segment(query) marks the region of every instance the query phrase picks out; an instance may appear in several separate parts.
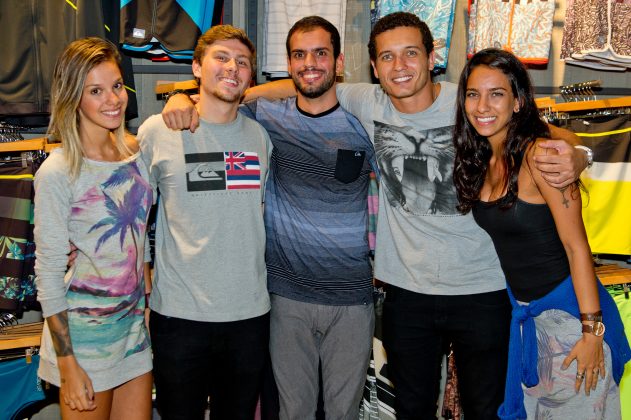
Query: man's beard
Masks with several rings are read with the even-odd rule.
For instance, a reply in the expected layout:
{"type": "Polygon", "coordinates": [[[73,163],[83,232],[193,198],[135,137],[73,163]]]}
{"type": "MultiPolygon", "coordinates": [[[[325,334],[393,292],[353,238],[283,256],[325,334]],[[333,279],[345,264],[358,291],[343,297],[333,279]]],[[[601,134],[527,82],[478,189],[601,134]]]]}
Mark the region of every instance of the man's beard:
{"type": "Polygon", "coordinates": [[[317,98],[321,96],[325,93],[334,85],[336,75],[335,67],[331,73],[330,73],[328,78],[324,79],[321,84],[317,86],[313,86],[305,85],[301,83],[299,77],[292,77],[297,90],[304,96],[312,99],[317,98]]]}

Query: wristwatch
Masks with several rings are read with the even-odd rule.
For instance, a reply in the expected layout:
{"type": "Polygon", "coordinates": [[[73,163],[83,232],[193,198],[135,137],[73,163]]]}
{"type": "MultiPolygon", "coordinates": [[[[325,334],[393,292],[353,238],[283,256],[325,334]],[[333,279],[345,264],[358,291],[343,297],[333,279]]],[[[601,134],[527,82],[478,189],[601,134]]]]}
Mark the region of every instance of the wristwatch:
{"type": "Polygon", "coordinates": [[[165,105],[171,97],[178,94],[184,94],[188,95],[188,93],[186,90],[180,89],[176,89],[163,94],[163,98],[165,105]]]}
{"type": "Polygon", "coordinates": [[[582,327],[582,332],[585,333],[589,333],[593,334],[598,337],[602,336],[605,332],[606,328],[605,329],[605,324],[599,321],[597,321],[592,324],[583,324],[582,327]]]}
{"type": "Polygon", "coordinates": [[[576,145],[575,148],[582,150],[586,153],[587,161],[587,168],[590,168],[593,164],[593,153],[592,149],[586,146],[580,145],[576,145]]]}

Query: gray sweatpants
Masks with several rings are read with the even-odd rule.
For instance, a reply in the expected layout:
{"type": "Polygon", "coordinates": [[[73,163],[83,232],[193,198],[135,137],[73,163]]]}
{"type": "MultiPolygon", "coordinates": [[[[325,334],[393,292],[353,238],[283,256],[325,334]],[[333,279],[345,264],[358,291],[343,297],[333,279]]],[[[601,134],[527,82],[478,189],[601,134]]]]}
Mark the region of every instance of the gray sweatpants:
{"type": "Polygon", "coordinates": [[[327,420],[336,420],[357,419],[363,389],[366,379],[374,329],[374,309],[372,304],[368,305],[333,306],[301,302],[272,294],[271,299],[270,350],[274,375],[279,391],[281,420],[309,420],[315,418],[319,388],[318,365],[322,364],[322,372],[324,407],[327,420]]]}

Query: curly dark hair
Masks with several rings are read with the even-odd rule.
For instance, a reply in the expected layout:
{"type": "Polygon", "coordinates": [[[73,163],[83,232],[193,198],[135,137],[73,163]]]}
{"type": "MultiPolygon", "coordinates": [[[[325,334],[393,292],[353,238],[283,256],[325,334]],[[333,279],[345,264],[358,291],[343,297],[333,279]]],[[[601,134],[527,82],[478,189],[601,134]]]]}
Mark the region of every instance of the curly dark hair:
{"type": "Polygon", "coordinates": [[[418,28],[421,34],[423,45],[428,56],[434,49],[434,44],[433,37],[429,28],[426,23],[422,21],[414,14],[407,12],[395,12],[380,18],[374,26],[371,32],[368,45],[369,55],[371,61],[375,61],[377,56],[376,45],[376,37],[382,33],[400,27],[413,27],[418,28]]]}
{"type": "Polygon", "coordinates": [[[468,79],[474,69],[479,66],[485,66],[499,70],[506,75],[514,96],[519,101],[519,112],[514,113],[508,124],[508,128],[502,157],[506,165],[506,172],[504,182],[507,189],[507,194],[498,200],[501,209],[511,208],[516,201],[518,193],[518,176],[526,150],[539,137],[550,137],[548,126],[541,118],[534,100],[534,93],[531,81],[526,68],[513,54],[502,50],[490,48],[476,53],[467,63],[461,74],[458,87],[456,116],[454,132],[454,142],[456,153],[454,171],[454,180],[459,201],[458,210],[464,214],[468,213],[478,200],[492,153],[491,147],[486,137],[479,135],[466,117],[465,104],[468,79]]]}

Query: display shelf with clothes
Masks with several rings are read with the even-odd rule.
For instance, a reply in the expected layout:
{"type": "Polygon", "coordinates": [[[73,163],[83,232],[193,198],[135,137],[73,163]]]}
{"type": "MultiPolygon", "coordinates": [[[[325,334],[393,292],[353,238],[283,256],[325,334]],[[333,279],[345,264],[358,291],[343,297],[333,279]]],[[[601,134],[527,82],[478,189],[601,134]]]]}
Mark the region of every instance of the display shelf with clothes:
{"type": "Polygon", "coordinates": [[[542,102],[540,108],[550,123],[569,129],[577,134],[585,145],[593,150],[593,163],[583,174],[582,181],[586,188],[584,199],[583,217],[592,253],[597,254],[608,254],[631,255],[631,218],[628,213],[631,206],[631,96],[616,98],[564,103],[542,102]]]}
{"type": "Polygon", "coordinates": [[[37,375],[37,371],[39,364],[39,358],[38,351],[43,323],[41,322],[29,324],[13,325],[4,325],[0,319],[0,387],[2,391],[2,398],[0,398],[0,418],[12,420],[27,407],[45,398],[43,386],[37,375]]]}
{"type": "Polygon", "coordinates": [[[35,172],[50,150],[57,145],[49,144],[44,138],[0,143],[0,285],[0,310],[19,313],[36,304],[36,291],[34,281],[34,261],[33,224],[33,181],[35,172]]]}

